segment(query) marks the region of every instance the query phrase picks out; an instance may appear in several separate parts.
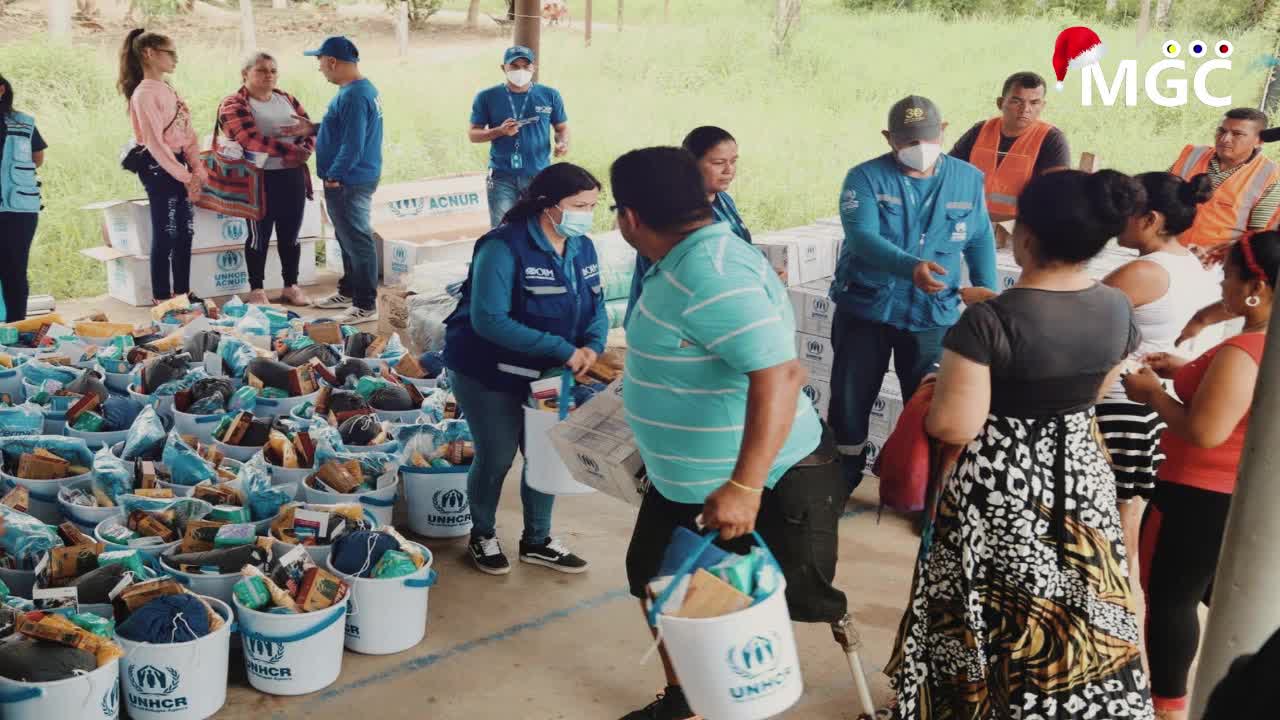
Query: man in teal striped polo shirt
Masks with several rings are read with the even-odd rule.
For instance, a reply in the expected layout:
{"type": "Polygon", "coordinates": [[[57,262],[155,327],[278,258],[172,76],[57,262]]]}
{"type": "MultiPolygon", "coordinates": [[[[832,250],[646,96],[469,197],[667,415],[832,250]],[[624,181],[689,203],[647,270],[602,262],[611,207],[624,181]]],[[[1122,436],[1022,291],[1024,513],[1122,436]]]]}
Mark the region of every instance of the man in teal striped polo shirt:
{"type": "MultiPolygon", "coordinates": [[[[626,240],[653,264],[642,278],[643,289],[626,328],[629,348],[623,385],[624,407],[651,484],[642,504],[626,560],[631,593],[644,602],[646,585],[659,575],[672,534],[679,526],[698,531],[698,523],[719,530],[721,548],[742,554],[750,552],[752,531],[758,531],[777,558],[787,580],[786,597],[794,621],[836,623],[846,615],[847,598],[830,584],[835,572],[837,524],[847,496],[832,436],[825,432],[813,406],[800,392],[807,375],[796,359],[793,314],[785,288],[760,251],[736,238],[728,223],[715,223],[694,158],[679,148],[651,148],[630,152],[613,163],[611,178],[619,228],[626,240]]],[[[693,716],[664,652],[668,687],[655,703],[625,716],[624,720],[683,720],[693,716]]]]}

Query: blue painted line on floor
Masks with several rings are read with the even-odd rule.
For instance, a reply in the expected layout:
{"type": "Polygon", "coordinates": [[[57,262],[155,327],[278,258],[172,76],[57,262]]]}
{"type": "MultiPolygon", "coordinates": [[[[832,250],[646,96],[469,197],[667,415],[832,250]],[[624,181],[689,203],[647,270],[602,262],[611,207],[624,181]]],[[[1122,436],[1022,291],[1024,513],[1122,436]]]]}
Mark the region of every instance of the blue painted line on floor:
{"type": "MultiPolygon", "coordinates": [[[[486,636],[463,642],[443,651],[410,659],[389,669],[354,682],[329,689],[319,694],[317,699],[323,701],[333,699],[349,692],[380,684],[401,676],[515,637],[527,631],[540,629],[548,624],[615,601],[631,597],[629,589],[625,588],[607,592],[569,607],[555,610],[536,618],[522,622],[486,636]]],[[[870,511],[869,507],[857,507],[842,514],[842,521],[870,511]]]]}

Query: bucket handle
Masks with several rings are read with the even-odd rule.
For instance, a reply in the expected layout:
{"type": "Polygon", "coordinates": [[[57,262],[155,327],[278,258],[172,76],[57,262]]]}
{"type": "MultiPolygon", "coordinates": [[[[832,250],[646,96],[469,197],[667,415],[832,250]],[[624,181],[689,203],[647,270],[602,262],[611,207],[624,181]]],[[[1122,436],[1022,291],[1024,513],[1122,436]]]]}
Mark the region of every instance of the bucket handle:
{"type": "Polygon", "coordinates": [[[44,695],[44,689],[39,687],[25,687],[14,691],[6,693],[0,693],[0,705],[6,705],[15,704],[29,700],[39,698],[44,695]]]}
{"type": "Polygon", "coordinates": [[[409,578],[404,581],[405,586],[411,588],[429,588],[436,584],[438,578],[438,574],[434,569],[430,569],[427,575],[422,578],[409,578]]]}
{"type": "Polygon", "coordinates": [[[338,621],[345,619],[348,609],[344,606],[335,609],[335,611],[312,627],[287,636],[269,636],[257,633],[241,624],[241,636],[246,639],[257,639],[266,642],[285,644],[299,642],[310,638],[325,630],[338,621]]]}
{"type": "Polygon", "coordinates": [[[363,504],[385,508],[394,507],[395,500],[383,500],[366,495],[359,496],[359,501],[363,504]]]}
{"type": "MultiPolygon", "coordinates": [[[[673,575],[673,579],[667,587],[652,603],[647,613],[650,626],[656,628],[660,608],[664,607],[666,603],[677,587],[682,578],[690,573],[695,563],[712,544],[720,532],[714,529],[705,534],[695,551],[688,556],[673,575]]],[[[758,546],[762,548],[768,560],[781,571],[776,559],[759,532],[753,531],[751,534],[758,546]]]]}
{"type": "Polygon", "coordinates": [[[561,383],[558,401],[558,409],[559,421],[562,422],[567,419],[569,412],[569,407],[572,397],[572,389],[574,385],[574,377],[571,371],[566,368],[561,372],[561,383]]]}

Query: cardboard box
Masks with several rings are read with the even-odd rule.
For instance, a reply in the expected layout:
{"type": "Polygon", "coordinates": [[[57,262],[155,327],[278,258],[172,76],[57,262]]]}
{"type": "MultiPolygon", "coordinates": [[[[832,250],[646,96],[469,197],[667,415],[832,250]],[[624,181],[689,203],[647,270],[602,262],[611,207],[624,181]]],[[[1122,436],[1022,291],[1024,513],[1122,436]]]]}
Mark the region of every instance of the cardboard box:
{"type": "Polygon", "coordinates": [[[416,228],[417,223],[404,222],[376,232],[383,242],[383,281],[389,285],[403,285],[415,266],[425,263],[454,261],[471,262],[475,241],[489,228],[470,230],[462,233],[451,232],[442,238],[431,239],[423,234],[420,227],[416,228]]]}
{"type": "MultiPolygon", "coordinates": [[[[324,239],[325,258],[324,267],[327,271],[340,275],[344,273],[340,246],[335,236],[330,236],[324,239]]],[[[375,232],[374,237],[379,277],[381,281],[383,271],[384,259],[383,239],[375,232]]]]}
{"type": "Polygon", "coordinates": [[[810,378],[802,388],[802,392],[813,404],[820,417],[825,420],[828,416],[831,394],[831,386],[829,380],[810,378]]]}
{"type": "Polygon", "coordinates": [[[828,297],[832,282],[832,278],[824,278],[813,282],[790,288],[789,293],[795,317],[795,328],[797,332],[826,337],[831,337],[833,322],[836,310],[836,303],[828,297]]]}
{"type": "Polygon", "coordinates": [[[795,337],[797,356],[801,363],[808,371],[810,380],[831,380],[835,357],[835,353],[833,344],[829,337],[796,332],[795,337]]]}
{"type": "MultiPolygon", "coordinates": [[[[248,271],[243,246],[239,245],[192,253],[191,274],[191,291],[202,297],[220,297],[249,291],[248,271]]],[[[107,265],[108,291],[111,297],[134,306],[151,306],[152,295],[148,256],[131,255],[109,247],[93,247],[80,252],[107,265]]],[[[315,239],[303,239],[299,277],[301,286],[315,283],[315,239]]],[[[268,254],[264,277],[264,289],[279,289],[283,287],[282,271],[278,253],[272,248],[268,254]]]]}
{"type": "Polygon", "coordinates": [[[144,198],[132,200],[112,200],[81,206],[82,210],[102,212],[104,241],[111,247],[127,255],[149,255],[152,243],[149,204],[144,198]]]}
{"type": "Polygon", "coordinates": [[[902,413],[904,404],[896,378],[893,374],[887,376],[880,393],[873,405],[870,418],[870,435],[878,437],[887,438],[893,431],[902,413]]]}
{"type": "Polygon", "coordinates": [[[787,287],[794,287],[832,276],[835,270],[836,246],[832,238],[811,234],[796,234],[781,232],[769,234],[755,244],[764,251],[774,269],[782,273],[787,287]]]}
{"type": "MultiPolygon", "coordinates": [[[[152,235],[149,202],[145,199],[103,201],[82,206],[82,210],[103,212],[103,232],[108,246],[127,255],[138,256],[149,256],[152,248],[152,235]]],[[[248,235],[248,225],[244,219],[225,215],[202,208],[194,208],[192,250],[197,251],[244,243],[248,235]]],[[[317,237],[321,234],[320,204],[312,199],[305,203],[300,238],[317,237]]],[[[272,243],[276,239],[273,229],[272,243]]]]}
{"type": "Polygon", "coordinates": [[[617,381],[553,427],[548,436],[574,479],[605,494],[638,507],[649,486],[644,466],[623,410],[621,381],[617,381]]]}
{"type": "Polygon", "coordinates": [[[412,355],[420,352],[423,348],[416,347],[412,342],[412,335],[409,331],[409,297],[415,294],[402,288],[394,287],[380,287],[377,294],[376,305],[378,313],[377,334],[387,336],[393,333],[398,334],[402,342],[412,355]]]}
{"type": "Polygon", "coordinates": [[[487,227],[489,211],[487,201],[486,175],[482,173],[469,173],[380,186],[374,193],[371,214],[373,225],[417,218],[430,218],[445,219],[459,228],[480,221],[487,227]]]}

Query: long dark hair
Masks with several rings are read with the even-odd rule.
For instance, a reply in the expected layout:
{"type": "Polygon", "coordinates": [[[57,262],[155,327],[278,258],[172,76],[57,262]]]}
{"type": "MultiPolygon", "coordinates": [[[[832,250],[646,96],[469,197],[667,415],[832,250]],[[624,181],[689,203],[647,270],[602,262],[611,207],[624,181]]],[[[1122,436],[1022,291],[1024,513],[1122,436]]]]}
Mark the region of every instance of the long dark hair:
{"type": "Polygon", "coordinates": [[[13,111],[13,102],[14,92],[11,83],[2,75],[0,75],[0,84],[4,89],[4,93],[0,98],[0,119],[7,116],[13,111]]]}
{"type": "Polygon", "coordinates": [[[551,165],[535,176],[527,190],[521,196],[517,202],[505,215],[501,221],[505,224],[523,222],[539,216],[545,210],[558,204],[566,198],[584,191],[603,189],[601,183],[586,169],[570,163],[564,162],[551,165]]]}
{"type": "Polygon", "coordinates": [[[142,28],[135,28],[128,33],[121,47],[117,87],[128,103],[137,88],[144,78],[143,49],[158,48],[171,42],[170,38],[162,34],[146,31],[142,28]]]}
{"type": "Polygon", "coordinates": [[[727,131],[719,127],[713,126],[700,126],[689,132],[682,142],[682,147],[692,153],[694,157],[700,160],[709,151],[723,142],[736,142],[735,138],[727,131]]]}

